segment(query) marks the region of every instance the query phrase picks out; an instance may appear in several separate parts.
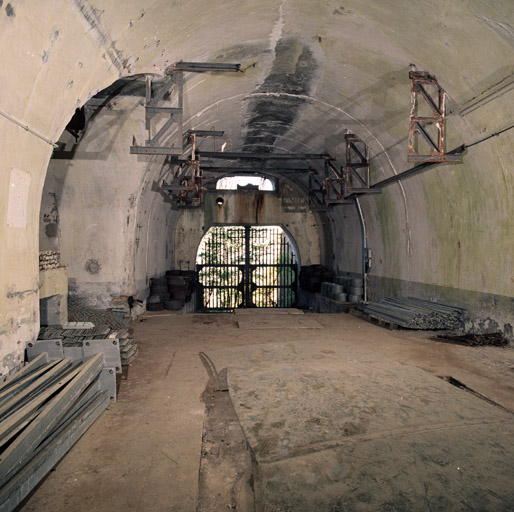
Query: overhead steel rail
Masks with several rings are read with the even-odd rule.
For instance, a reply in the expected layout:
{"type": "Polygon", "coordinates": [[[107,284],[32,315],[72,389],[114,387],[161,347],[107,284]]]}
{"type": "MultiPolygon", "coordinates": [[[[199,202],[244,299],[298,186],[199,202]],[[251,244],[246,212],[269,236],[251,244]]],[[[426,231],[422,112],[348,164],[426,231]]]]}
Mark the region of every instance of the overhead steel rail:
{"type": "Polygon", "coordinates": [[[319,160],[323,159],[328,160],[334,160],[333,157],[328,154],[311,154],[297,153],[293,154],[283,153],[262,153],[240,152],[221,152],[198,151],[197,156],[214,159],[225,159],[232,160],[241,159],[264,160],[319,160]]]}
{"type": "MultiPolygon", "coordinates": [[[[412,177],[421,173],[436,165],[442,162],[426,162],[413,167],[407,170],[371,185],[371,190],[381,189],[392,184],[405,179],[412,177]]],[[[452,150],[447,153],[447,155],[462,155],[466,149],[466,145],[463,144],[452,150]]]]}
{"type": "Polygon", "coordinates": [[[306,173],[310,172],[313,168],[279,168],[249,167],[227,166],[203,166],[202,168],[204,172],[224,173],[252,173],[256,174],[293,173],[306,173]]]}

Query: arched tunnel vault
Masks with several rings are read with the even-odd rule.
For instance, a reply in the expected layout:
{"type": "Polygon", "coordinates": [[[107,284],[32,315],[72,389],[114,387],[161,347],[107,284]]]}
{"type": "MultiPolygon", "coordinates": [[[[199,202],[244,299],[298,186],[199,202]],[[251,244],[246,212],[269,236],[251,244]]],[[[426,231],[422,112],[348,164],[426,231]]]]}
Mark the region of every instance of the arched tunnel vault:
{"type": "MultiPolygon", "coordinates": [[[[410,63],[437,76],[448,95],[447,150],[464,143],[470,145],[461,164],[442,165],[360,201],[375,262],[369,279],[372,298],[391,293],[413,293],[467,304],[480,319],[492,318],[501,326],[512,322],[514,232],[513,130],[486,138],[512,126],[511,106],[514,98],[514,5],[508,0],[491,3],[484,0],[452,1],[351,0],[347,2],[273,1],[186,2],[94,0],[58,0],[48,3],[13,0],[0,6],[2,90],[0,97],[0,145],[2,153],[0,180],[0,237],[2,241],[0,283],[0,372],[6,374],[19,363],[26,343],[34,338],[38,328],[38,261],[40,204],[52,150],[76,108],[123,76],[163,75],[166,67],[179,60],[203,62],[240,62],[243,73],[232,75],[206,74],[188,76],[185,91],[185,128],[224,130],[228,151],[259,149],[281,152],[329,152],[341,165],[344,160],[344,134],[347,129],[361,137],[370,148],[372,181],[377,181],[407,169],[406,151],[409,105],[408,69],[410,63]]],[[[144,286],[146,273],[159,272],[171,259],[168,242],[161,242],[159,262],[150,269],[141,240],[159,239],[159,222],[172,228],[176,220],[159,193],[152,190],[153,183],[162,177],[162,159],[128,155],[131,135],[145,139],[142,106],[132,105],[109,122],[99,114],[87,129],[76,151],[95,154],[92,159],[71,159],[59,163],[61,175],[81,171],[85,189],[103,203],[96,210],[104,229],[115,237],[126,231],[135,247],[122,246],[130,256],[116,272],[124,286],[112,293],[136,290],[144,286]],[[100,214],[117,201],[121,201],[117,217],[100,214]]],[[[354,207],[338,206],[319,218],[324,230],[333,235],[322,256],[335,270],[359,271],[360,230],[354,207]]],[[[65,225],[81,229],[88,226],[60,212],[61,233],[65,225]]],[[[299,187],[307,187],[304,178],[294,178],[299,187]]],[[[105,252],[106,261],[113,261],[119,256],[105,252]]],[[[66,177],[61,190],[71,193],[66,177]]],[[[113,111],[126,101],[120,96],[113,111]]],[[[70,211],[76,203],[68,196],[70,211]]],[[[68,247],[71,256],[78,246],[68,247]]],[[[83,215],[75,208],[71,216],[83,215]]]]}

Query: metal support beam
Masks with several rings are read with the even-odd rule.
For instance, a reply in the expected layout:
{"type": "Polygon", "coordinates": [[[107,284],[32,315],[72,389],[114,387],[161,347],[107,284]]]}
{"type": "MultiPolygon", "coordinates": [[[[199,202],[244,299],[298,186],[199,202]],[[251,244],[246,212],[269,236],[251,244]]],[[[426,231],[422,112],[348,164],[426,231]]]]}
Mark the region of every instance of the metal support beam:
{"type": "Polygon", "coordinates": [[[198,137],[207,137],[211,136],[215,137],[219,137],[223,136],[225,132],[224,131],[208,130],[193,130],[193,129],[185,132],[184,136],[188,137],[192,135],[196,135],[198,137]]]}
{"type": "Polygon", "coordinates": [[[435,77],[424,71],[412,71],[408,74],[411,81],[411,106],[409,124],[408,149],[408,162],[432,162],[437,163],[442,162],[461,161],[461,153],[445,153],[445,102],[446,94],[435,77]],[[422,104],[428,107],[428,115],[419,115],[419,109],[422,104]],[[426,149],[420,150],[418,146],[426,149]]]}
{"type": "Polygon", "coordinates": [[[99,353],[83,366],[73,380],[60,392],[53,398],[45,409],[8,447],[2,454],[0,461],[0,479],[4,480],[8,474],[15,473],[30,459],[32,450],[36,447],[59,422],[81,394],[98,375],[103,367],[103,354],[99,353]]]}
{"type": "Polygon", "coordinates": [[[242,173],[265,174],[300,173],[306,173],[311,172],[312,168],[270,168],[248,167],[224,166],[217,166],[205,167],[201,167],[204,172],[224,173],[242,173]]]}
{"type": "Polygon", "coordinates": [[[198,151],[198,156],[213,159],[225,159],[234,160],[241,159],[264,160],[310,160],[317,159],[334,160],[329,154],[288,154],[266,153],[235,152],[218,152],[198,151]]]}
{"type": "Polygon", "coordinates": [[[172,75],[175,71],[200,72],[239,72],[241,64],[237,63],[233,64],[215,63],[210,63],[188,62],[179,61],[175,63],[171,66],[166,69],[165,74],[172,75]]]}
{"type": "Polygon", "coordinates": [[[228,73],[236,73],[241,70],[241,64],[224,64],[209,62],[185,62],[179,61],[165,69],[166,75],[172,75],[176,71],[187,71],[195,73],[204,73],[208,71],[212,71],[228,73]]]}
{"type": "MultiPolygon", "coordinates": [[[[397,182],[414,176],[424,172],[438,163],[439,162],[426,162],[398,174],[390,177],[371,185],[371,190],[381,189],[392,184],[397,182]]],[[[466,145],[462,145],[447,153],[447,155],[451,155],[455,154],[462,155],[466,149],[466,145]]]]}

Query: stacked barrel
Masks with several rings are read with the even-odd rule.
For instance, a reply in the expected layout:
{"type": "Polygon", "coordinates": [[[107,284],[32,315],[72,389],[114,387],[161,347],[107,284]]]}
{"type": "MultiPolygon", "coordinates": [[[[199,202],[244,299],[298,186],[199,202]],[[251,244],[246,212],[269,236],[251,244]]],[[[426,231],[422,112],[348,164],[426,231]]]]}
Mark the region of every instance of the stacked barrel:
{"type": "Polygon", "coordinates": [[[155,277],[150,280],[150,294],[147,300],[147,311],[174,310],[181,310],[185,304],[191,300],[194,284],[194,277],[185,272],[169,271],[165,277],[155,277]]]}

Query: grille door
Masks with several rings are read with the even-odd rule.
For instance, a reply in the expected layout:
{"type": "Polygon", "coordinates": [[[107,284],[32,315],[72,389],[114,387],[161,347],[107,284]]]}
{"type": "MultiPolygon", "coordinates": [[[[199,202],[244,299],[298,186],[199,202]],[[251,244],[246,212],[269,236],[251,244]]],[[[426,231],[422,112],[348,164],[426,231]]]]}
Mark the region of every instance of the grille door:
{"type": "Polygon", "coordinates": [[[197,261],[198,281],[200,285],[200,309],[212,311],[230,311],[236,308],[259,308],[290,307],[295,306],[297,282],[297,260],[291,243],[286,233],[278,226],[250,226],[213,226],[204,237],[198,252],[197,261]]]}

